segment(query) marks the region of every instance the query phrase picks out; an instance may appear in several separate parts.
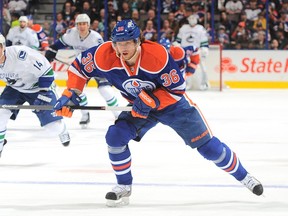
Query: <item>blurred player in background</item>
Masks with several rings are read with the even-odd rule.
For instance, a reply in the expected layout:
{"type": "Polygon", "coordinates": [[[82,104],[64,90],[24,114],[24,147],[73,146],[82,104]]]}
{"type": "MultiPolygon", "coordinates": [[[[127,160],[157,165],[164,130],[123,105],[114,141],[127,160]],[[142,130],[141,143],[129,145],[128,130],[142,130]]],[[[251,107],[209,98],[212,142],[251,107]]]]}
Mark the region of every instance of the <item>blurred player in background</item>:
{"type": "Polygon", "coordinates": [[[161,38],[159,42],[160,44],[166,48],[166,49],[170,54],[179,67],[180,71],[182,74],[185,79],[186,77],[187,60],[185,50],[180,46],[176,46],[172,45],[170,39],[166,38],[161,38]]]}
{"type": "MultiPolygon", "coordinates": [[[[211,161],[218,167],[231,175],[255,194],[260,196],[263,192],[263,187],[260,182],[247,172],[237,156],[229,147],[214,136],[196,104],[191,101],[185,92],[185,81],[176,63],[164,47],[157,43],[145,40],[138,26],[131,20],[124,20],[117,23],[112,32],[112,41],[91,48],[79,55],[68,69],[68,76],[67,87],[54,107],[58,115],[71,117],[73,110],[69,109],[69,104],[78,105],[79,94],[83,91],[87,78],[95,76],[104,76],[114,85],[131,104],[132,112],[125,111],[120,114],[115,124],[110,126],[106,134],[106,139],[110,161],[118,183],[111,191],[106,194],[107,206],[125,205],[129,203],[129,198],[132,192],[132,185],[133,179],[131,169],[132,160],[129,145],[130,140],[140,141],[146,133],[160,122],[174,130],[188,146],[196,150],[205,158],[211,161]]],[[[166,153],[164,145],[160,154],[166,153]]],[[[171,171],[171,175],[177,175],[176,171],[171,171]]]]}
{"type": "MultiPolygon", "coordinates": [[[[25,46],[15,46],[5,47],[5,37],[0,33],[0,79],[4,81],[7,84],[0,96],[0,105],[21,105],[27,102],[32,105],[54,105],[57,99],[54,90],[54,73],[51,67],[51,65],[44,56],[37,51],[25,46]]],[[[70,142],[70,137],[62,118],[63,117],[56,116],[53,110],[44,111],[38,110],[33,111],[37,116],[40,122],[41,126],[45,128],[51,135],[58,135],[62,144],[67,147],[70,142]]],[[[0,109],[0,156],[5,142],[5,137],[7,124],[9,119],[15,120],[19,112],[19,110],[0,109]]]]}
{"type": "MultiPolygon", "coordinates": [[[[47,50],[45,56],[51,63],[55,58],[58,50],[71,47],[79,54],[81,52],[86,50],[91,47],[96,46],[104,42],[102,36],[97,32],[89,29],[90,25],[90,19],[88,15],[84,14],[78,14],[75,21],[76,27],[70,29],[58,40],[47,50]]],[[[116,96],[114,90],[109,82],[105,78],[99,77],[94,77],[98,85],[98,89],[101,95],[105,100],[108,106],[118,106],[118,101],[116,96]]],[[[82,117],[79,123],[84,129],[90,121],[90,116],[88,110],[81,110],[82,114],[82,117]]],[[[85,93],[80,96],[82,99],[82,105],[87,105],[88,102],[85,93]]],[[[117,118],[120,112],[116,111],[112,113],[114,113],[115,118],[117,118]]]]}
{"type": "Polygon", "coordinates": [[[179,30],[179,32],[176,38],[176,41],[188,52],[188,56],[191,51],[190,60],[190,65],[192,69],[193,67],[195,72],[196,68],[199,63],[202,71],[201,76],[200,90],[207,90],[210,86],[207,75],[207,71],[205,63],[205,61],[208,55],[209,51],[208,35],[207,32],[203,26],[198,24],[197,15],[191,14],[187,19],[189,24],[184,24],[179,30]]]}
{"type": "Polygon", "coordinates": [[[31,14],[30,16],[27,16],[28,20],[28,27],[35,31],[36,32],[39,43],[39,49],[40,51],[44,51],[48,49],[49,47],[48,37],[47,36],[43,29],[43,27],[39,24],[34,24],[33,18],[31,14]]]}
{"type": "Polygon", "coordinates": [[[26,16],[22,16],[19,18],[20,26],[16,26],[10,29],[6,37],[6,45],[7,47],[13,45],[25,45],[31,48],[36,49],[38,50],[39,46],[39,42],[37,36],[37,35],[33,30],[28,27],[28,19],[26,16]]]}

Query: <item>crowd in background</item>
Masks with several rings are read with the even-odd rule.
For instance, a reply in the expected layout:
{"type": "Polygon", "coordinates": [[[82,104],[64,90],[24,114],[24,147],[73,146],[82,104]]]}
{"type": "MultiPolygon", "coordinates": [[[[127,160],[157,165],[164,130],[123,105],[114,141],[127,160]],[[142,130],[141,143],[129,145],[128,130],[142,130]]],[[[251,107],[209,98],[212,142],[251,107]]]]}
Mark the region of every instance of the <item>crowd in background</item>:
{"type": "MultiPolygon", "coordinates": [[[[108,0],[108,39],[112,29],[117,21],[128,18],[132,18],[141,28],[146,39],[154,41],[157,41],[158,36],[168,38],[174,40],[180,27],[187,22],[186,18],[192,14],[198,15],[198,22],[206,28],[210,36],[210,42],[218,42],[222,44],[224,49],[288,49],[288,0],[270,0],[268,6],[268,12],[266,9],[266,0],[219,0],[212,2],[212,0],[201,1],[189,0],[165,0],[161,1],[161,27],[159,33],[157,30],[157,0],[108,0]],[[214,27],[212,29],[211,20],[214,20],[214,27]],[[214,5],[214,11],[212,14],[212,5],[214,5]],[[210,14],[214,15],[213,19],[210,14]]],[[[54,30],[58,38],[70,28],[74,26],[75,17],[80,13],[86,13],[91,19],[91,28],[104,36],[105,16],[104,1],[90,0],[67,0],[63,5],[63,9],[56,14],[57,20],[55,28],[51,21],[45,21],[41,24],[51,43],[53,42],[54,30]]],[[[20,24],[18,20],[21,15],[27,15],[33,13],[31,8],[42,0],[4,0],[3,5],[3,34],[6,35],[9,29],[20,24]]]]}

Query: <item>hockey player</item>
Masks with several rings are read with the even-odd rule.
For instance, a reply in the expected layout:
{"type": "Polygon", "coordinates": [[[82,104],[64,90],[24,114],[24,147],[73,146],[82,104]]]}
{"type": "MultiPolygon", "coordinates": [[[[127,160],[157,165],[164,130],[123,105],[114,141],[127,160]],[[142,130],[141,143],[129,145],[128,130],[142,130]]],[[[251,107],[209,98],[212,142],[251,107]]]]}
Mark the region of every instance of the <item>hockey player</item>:
{"type": "MultiPolygon", "coordinates": [[[[103,43],[103,39],[101,35],[97,32],[89,29],[90,23],[90,17],[86,14],[79,14],[76,18],[75,23],[77,27],[70,29],[58,40],[47,50],[45,56],[51,63],[55,58],[58,50],[71,47],[79,53],[93,46],[99,45],[99,44],[103,43]]],[[[111,85],[105,78],[99,77],[94,77],[98,85],[98,89],[101,95],[105,100],[108,106],[118,106],[118,101],[113,89],[111,85]]],[[[81,110],[82,114],[82,117],[79,123],[82,125],[82,128],[86,128],[87,125],[90,121],[90,116],[88,110],[81,110]]],[[[87,105],[87,98],[85,94],[83,94],[80,96],[82,99],[82,105],[87,105]]],[[[116,111],[112,113],[114,113],[116,119],[118,116],[120,112],[116,111]]]]}
{"type": "Polygon", "coordinates": [[[132,112],[121,112],[115,124],[110,126],[106,134],[109,157],[117,179],[117,184],[111,191],[106,194],[107,206],[114,206],[128,204],[132,189],[131,155],[129,147],[129,140],[139,141],[146,133],[160,122],[172,128],[183,140],[185,144],[198,151],[203,157],[213,162],[218,167],[233,176],[255,194],[260,196],[263,192],[263,187],[261,183],[246,171],[236,154],[225,144],[213,135],[197,106],[188,97],[185,93],[185,81],[172,57],[168,53],[164,47],[154,42],[144,40],[139,28],[132,20],[124,20],[117,23],[112,32],[112,42],[110,41],[89,49],[79,55],[68,69],[68,75],[67,88],[54,106],[57,115],[71,117],[72,111],[68,104],[78,105],[79,94],[83,91],[87,78],[95,76],[103,76],[114,85],[131,104],[132,112]]]}
{"type": "MultiPolygon", "coordinates": [[[[21,105],[27,102],[34,105],[54,105],[57,99],[53,88],[54,74],[50,64],[44,56],[37,51],[25,46],[15,46],[5,47],[5,37],[0,33],[0,79],[4,81],[7,84],[0,97],[0,105],[21,105]]],[[[45,128],[52,135],[58,135],[62,144],[67,147],[70,142],[70,137],[62,118],[63,117],[56,116],[53,110],[47,111],[39,111],[35,110],[34,112],[37,116],[40,122],[41,126],[45,128]]],[[[5,137],[7,124],[9,119],[15,120],[18,114],[19,110],[0,109],[0,156],[2,151],[3,146],[6,142],[5,137]]]]}
{"type": "Polygon", "coordinates": [[[39,43],[39,49],[40,51],[44,51],[48,49],[49,45],[48,38],[46,34],[43,29],[43,27],[39,24],[34,24],[33,18],[31,14],[30,16],[27,16],[28,20],[28,27],[35,31],[36,32],[39,43]]]}
{"type": "Polygon", "coordinates": [[[169,53],[172,57],[179,67],[180,71],[185,79],[186,76],[185,72],[186,74],[187,60],[185,50],[180,46],[176,46],[172,45],[170,40],[167,38],[161,38],[159,42],[162,46],[164,46],[169,53]]]}
{"type": "Polygon", "coordinates": [[[209,50],[208,35],[206,30],[205,29],[202,25],[197,24],[197,16],[193,14],[187,18],[189,24],[184,24],[179,30],[179,32],[176,38],[176,40],[183,48],[189,52],[189,50],[191,51],[190,62],[190,66],[195,69],[193,70],[195,71],[199,62],[202,71],[201,76],[200,90],[206,90],[210,87],[209,83],[205,64],[205,60],[208,55],[209,50]]]}
{"type": "Polygon", "coordinates": [[[25,45],[29,47],[34,49],[38,49],[39,45],[39,42],[36,34],[32,29],[28,28],[28,19],[26,16],[22,16],[19,18],[20,26],[16,26],[10,29],[6,37],[6,41],[7,41],[6,45],[7,47],[13,45],[25,45]]]}

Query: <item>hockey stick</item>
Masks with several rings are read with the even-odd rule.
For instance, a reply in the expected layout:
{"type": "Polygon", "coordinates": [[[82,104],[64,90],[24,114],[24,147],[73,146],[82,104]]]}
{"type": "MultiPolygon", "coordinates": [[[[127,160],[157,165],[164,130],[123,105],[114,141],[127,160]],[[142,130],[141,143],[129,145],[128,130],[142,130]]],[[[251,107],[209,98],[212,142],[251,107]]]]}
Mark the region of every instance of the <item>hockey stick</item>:
{"type": "Polygon", "coordinates": [[[57,58],[53,59],[65,65],[69,66],[72,65],[68,63],[61,60],[57,58]]]}
{"type": "MultiPolygon", "coordinates": [[[[0,109],[18,110],[22,109],[35,110],[53,110],[53,106],[51,105],[0,105],[0,109]]],[[[100,106],[69,106],[71,109],[76,110],[100,110],[119,111],[131,111],[132,109],[132,107],[118,107],[100,106]]]]}

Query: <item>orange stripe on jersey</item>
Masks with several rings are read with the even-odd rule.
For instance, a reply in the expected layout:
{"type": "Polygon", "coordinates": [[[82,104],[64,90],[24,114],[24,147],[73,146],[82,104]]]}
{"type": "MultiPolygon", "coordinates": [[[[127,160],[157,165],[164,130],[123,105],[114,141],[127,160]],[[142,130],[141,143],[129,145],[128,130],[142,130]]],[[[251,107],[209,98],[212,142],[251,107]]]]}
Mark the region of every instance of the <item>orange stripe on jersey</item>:
{"type": "Polygon", "coordinates": [[[109,71],[114,68],[123,68],[123,67],[120,61],[120,58],[117,57],[114,48],[112,47],[112,43],[111,41],[101,44],[94,55],[94,61],[99,69],[103,71],[109,71]]]}
{"type": "Polygon", "coordinates": [[[185,52],[183,48],[178,46],[171,46],[170,49],[170,54],[175,61],[178,61],[184,58],[185,56],[185,52]]]}
{"type": "Polygon", "coordinates": [[[164,69],[168,62],[168,53],[165,48],[161,45],[157,43],[146,40],[142,43],[141,48],[141,53],[142,57],[141,58],[140,67],[144,70],[149,73],[158,73],[162,70],[164,69]]]}
{"type": "Polygon", "coordinates": [[[163,89],[156,89],[153,93],[158,99],[160,103],[159,108],[158,106],[158,110],[164,109],[164,108],[177,102],[177,100],[172,97],[169,93],[170,92],[168,92],[163,89]]]}
{"type": "Polygon", "coordinates": [[[118,166],[112,165],[113,169],[117,171],[118,170],[123,170],[129,168],[131,165],[131,160],[130,162],[121,166],[118,166]]]}
{"type": "Polygon", "coordinates": [[[82,92],[84,87],[86,83],[86,79],[84,79],[80,77],[68,70],[68,74],[67,87],[69,89],[77,89],[81,91],[82,92]]]}

